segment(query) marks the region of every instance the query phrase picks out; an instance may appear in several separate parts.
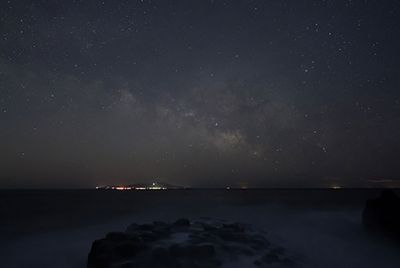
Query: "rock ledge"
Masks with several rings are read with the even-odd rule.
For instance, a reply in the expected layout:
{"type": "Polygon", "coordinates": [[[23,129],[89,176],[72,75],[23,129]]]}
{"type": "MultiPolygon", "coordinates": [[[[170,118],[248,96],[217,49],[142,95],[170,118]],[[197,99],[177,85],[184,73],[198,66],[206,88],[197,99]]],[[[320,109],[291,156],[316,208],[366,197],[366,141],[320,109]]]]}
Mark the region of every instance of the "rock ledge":
{"type": "Polygon", "coordinates": [[[125,232],[114,232],[107,234],[105,238],[94,241],[88,257],[87,268],[127,268],[131,267],[166,268],[182,268],[186,267],[203,268],[229,267],[233,264],[241,263],[247,267],[269,267],[272,263],[276,267],[294,264],[294,259],[288,255],[284,248],[272,245],[265,237],[262,232],[257,232],[239,223],[231,223],[206,220],[190,222],[186,219],[180,219],[172,223],[157,221],[150,224],[131,224],[125,232]]]}

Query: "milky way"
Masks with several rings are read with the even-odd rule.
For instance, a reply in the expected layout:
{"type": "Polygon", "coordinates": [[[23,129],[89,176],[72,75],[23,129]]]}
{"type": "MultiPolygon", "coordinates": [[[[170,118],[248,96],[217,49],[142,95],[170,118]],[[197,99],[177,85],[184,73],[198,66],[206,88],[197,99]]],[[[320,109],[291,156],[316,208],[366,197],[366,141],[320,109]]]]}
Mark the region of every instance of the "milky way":
{"type": "Polygon", "coordinates": [[[346,186],[380,186],[380,180],[394,182],[400,178],[400,168],[397,162],[400,149],[400,52],[400,6],[397,1],[199,1],[23,1],[1,1],[0,11],[0,187],[91,187],[95,185],[157,180],[191,186],[259,186],[324,187],[338,184],[346,186]]]}

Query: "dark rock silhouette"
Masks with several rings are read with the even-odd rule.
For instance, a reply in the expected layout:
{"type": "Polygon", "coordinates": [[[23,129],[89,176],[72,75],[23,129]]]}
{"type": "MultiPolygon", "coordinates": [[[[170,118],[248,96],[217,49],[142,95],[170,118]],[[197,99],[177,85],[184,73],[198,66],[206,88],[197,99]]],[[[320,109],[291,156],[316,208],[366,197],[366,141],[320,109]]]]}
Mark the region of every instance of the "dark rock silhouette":
{"type": "Polygon", "coordinates": [[[88,263],[87,267],[105,268],[110,266],[113,262],[121,259],[128,258],[132,257],[136,255],[141,251],[145,250],[147,246],[144,242],[144,240],[136,236],[133,236],[126,233],[120,232],[114,232],[107,234],[106,238],[97,240],[93,243],[88,259],[88,263]]]}
{"type": "Polygon", "coordinates": [[[378,198],[374,199],[367,200],[366,205],[363,211],[362,217],[363,223],[367,230],[377,233],[384,233],[396,236],[398,239],[400,236],[400,198],[396,195],[394,191],[390,190],[384,190],[378,198]]]}
{"type": "Polygon", "coordinates": [[[203,268],[217,268],[226,263],[234,262],[248,257],[255,267],[265,267],[271,264],[285,266],[294,264],[293,258],[289,257],[284,249],[273,245],[266,239],[262,233],[254,231],[238,223],[221,223],[209,221],[201,221],[191,222],[186,219],[180,219],[172,223],[167,223],[158,221],[151,224],[130,224],[125,232],[114,232],[107,234],[105,238],[94,241],[88,257],[87,268],[119,268],[138,267],[159,268],[163,267],[178,268],[190,267],[203,268]]]}

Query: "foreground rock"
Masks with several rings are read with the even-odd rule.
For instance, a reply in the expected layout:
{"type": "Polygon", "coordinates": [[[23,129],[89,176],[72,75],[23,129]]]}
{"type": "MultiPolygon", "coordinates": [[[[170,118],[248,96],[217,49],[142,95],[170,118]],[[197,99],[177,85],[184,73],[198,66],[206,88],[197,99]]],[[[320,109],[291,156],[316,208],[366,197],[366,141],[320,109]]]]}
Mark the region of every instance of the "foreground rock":
{"type": "Polygon", "coordinates": [[[366,228],[371,231],[381,233],[385,233],[400,238],[400,198],[391,190],[384,190],[378,198],[369,200],[367,202],[363,212],[363,223],[366,228]]]}
{"type": "Polygon", "coordinates": [[[191,222],[186,219],[181,219],[173,223],[157,222],[150,224],[131,224],[125,232],[109,233],[105,238],[97,240],[93,243],[88,258],[87,268],[120,268],[139,267],[198,268],[230,267],[234,264],[242,263],[242,267],[268,267],[272,264],[279,267],[281,265],[285,266],[294,264],[293,258],[289,257],[284,249],[273,245],[266,239],[262,233],[251,230],[238,223],[215,222],[209,221],[199,221],[191,222]]]}

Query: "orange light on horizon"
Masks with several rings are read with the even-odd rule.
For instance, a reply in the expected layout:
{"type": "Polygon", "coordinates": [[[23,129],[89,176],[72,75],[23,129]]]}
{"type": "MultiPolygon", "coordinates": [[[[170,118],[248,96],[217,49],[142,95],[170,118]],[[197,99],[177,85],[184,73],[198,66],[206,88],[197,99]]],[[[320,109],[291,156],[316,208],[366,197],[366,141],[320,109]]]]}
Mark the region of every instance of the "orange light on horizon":
{"type": "Polygon", "coordinates": [[[121,191],[130,190],[165,190],[169,189],[167,187],[155,186],[147,186],[143,187],[143,186],[138,187],[126,186],[96,186],[95,189],[108,189],[121,191]]]}

